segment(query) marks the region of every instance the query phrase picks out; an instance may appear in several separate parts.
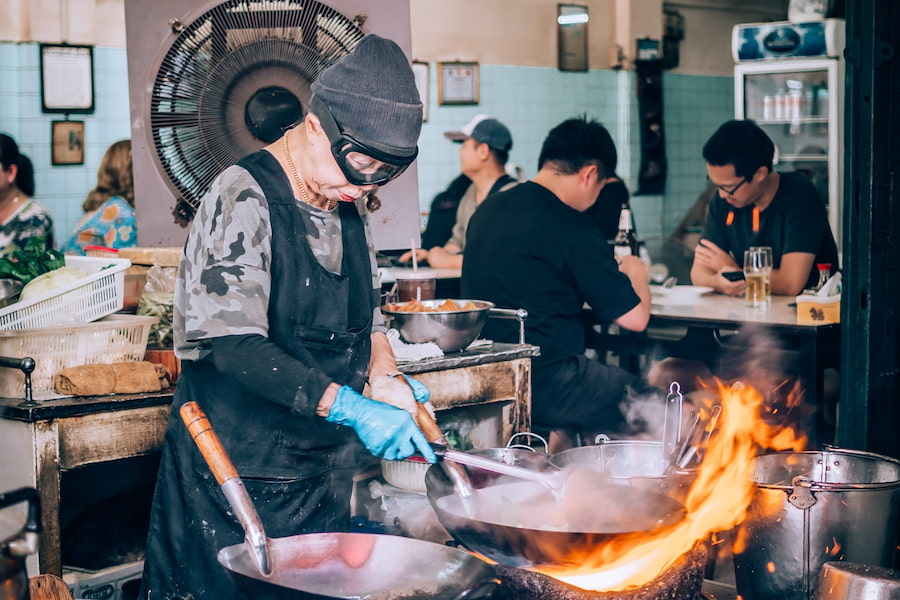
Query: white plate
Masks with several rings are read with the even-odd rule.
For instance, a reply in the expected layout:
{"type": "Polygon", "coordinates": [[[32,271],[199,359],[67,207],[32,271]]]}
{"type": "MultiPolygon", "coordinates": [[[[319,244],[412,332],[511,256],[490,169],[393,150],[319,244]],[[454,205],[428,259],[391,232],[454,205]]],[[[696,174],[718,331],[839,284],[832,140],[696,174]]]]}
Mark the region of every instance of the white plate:
{"type": "Polygon", "coordinates": [[[704,286],[682,285],[677,285],[671,288],[664,288],[660,286],[651,286],[652,301],[659,304],[687,304],[699,301],[703,294],[713,292],[713,288],[704,286]]]}

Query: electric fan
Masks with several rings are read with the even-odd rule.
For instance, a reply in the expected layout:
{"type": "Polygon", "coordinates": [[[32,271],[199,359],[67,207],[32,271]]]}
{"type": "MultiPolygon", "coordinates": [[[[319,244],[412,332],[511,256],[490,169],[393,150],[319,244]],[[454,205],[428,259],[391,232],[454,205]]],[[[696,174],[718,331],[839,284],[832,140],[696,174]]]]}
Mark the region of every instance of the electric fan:
{"type": "MultiPolygon", "coordinates": [[[[136,205],[140,245],[180,245],[186,234],[184,229],[216,176],[229,165],[280,138],[285,128],[304,117],[311,94],[310,85],[324,69],[353,49],[366,33],[375,32],[397,41],[408,54],[410,45],[408,0],[335,0],[328,5],[314,0],[227,0],[223,2],[156,0],[152,2],[125,2],[132,123],[136,205]]],[[[417,226],[417,210],[413,208],[411,218],[404,219],[417,226]]],[[[415,190],[417,179],[413,174],[412,183],[415,190]]]]}
{"type": "Polygon", "coordinates": [[[218,173],[244,156],[281,137],[284,128],[299,120],[310,95],[309,87],[321,70],[351,50],[363,35],[357,25],[332,9],[311,0],[230,0],[211,9],[182,29],[162,60],[152,87],[150,102],[150,127],[159,163],[180,195],[176,210],[180,218],[189,221],[201,197],[218,173]]]}

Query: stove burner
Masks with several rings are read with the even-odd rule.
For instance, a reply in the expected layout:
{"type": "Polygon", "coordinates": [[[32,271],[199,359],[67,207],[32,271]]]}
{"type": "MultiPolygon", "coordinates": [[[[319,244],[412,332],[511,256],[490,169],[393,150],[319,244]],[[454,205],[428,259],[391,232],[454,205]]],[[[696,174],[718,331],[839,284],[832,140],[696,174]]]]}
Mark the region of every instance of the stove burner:
{"type": "Polygon", "coordinates": [[[607,592],[584,590],[543,574],[521,569],[497,565],[496,569],[502,582],[493,593],[492,600],[689,600],[702,600],[710,597],[701,590],[706,562],[706,551],[703,544],[697,544],[694,548],[678,558],[670,568],[656,578],[640,588],[622,591],[607,592]]]}

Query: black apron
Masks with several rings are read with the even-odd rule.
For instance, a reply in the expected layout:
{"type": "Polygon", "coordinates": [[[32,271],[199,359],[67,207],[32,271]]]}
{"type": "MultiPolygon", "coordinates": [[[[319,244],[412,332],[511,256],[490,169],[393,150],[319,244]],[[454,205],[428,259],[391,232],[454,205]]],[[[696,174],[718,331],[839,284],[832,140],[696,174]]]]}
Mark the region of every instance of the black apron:
{"type": "MultiPolygon", "coordinates": [[[[349,524],[352,479],[362,448],[353,430],[315,417],[298,416],[288,408],[258,397],[224,373],[217,371],[210,359],[183,362],[168,424],[151,518],[141,597],[153,600],[244,598],[215,558],[220,548],[243,542],[244,534],[211,472],[187,432],[178,412],[183,404],[194,399],[206,413],[249,492],[269,537],[276,538],[311,532],[346,530],[349,524]]],[[[365,382],[370,352],[370,333],[377,292],[373,290],[371,264],[362,222],[353,203],[339,203],[344,254],[341,276],[329,272],[318,264],[308,244],[305,224],[282,169],[268,152],[260,151],[239,162],[260,183],[270,210],[272,233],[272,287],[268,313],[270,339],[293,357],[328,374],[337,383],[350,385],[360,392],[365,382]]]]}

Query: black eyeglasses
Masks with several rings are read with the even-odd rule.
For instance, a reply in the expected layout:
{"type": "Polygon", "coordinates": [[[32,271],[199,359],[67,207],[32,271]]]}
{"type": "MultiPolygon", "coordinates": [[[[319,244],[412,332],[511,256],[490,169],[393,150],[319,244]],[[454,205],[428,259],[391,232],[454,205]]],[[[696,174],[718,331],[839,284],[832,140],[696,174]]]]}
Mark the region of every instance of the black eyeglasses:
{"type": "Polygon", "coordinates": [[[725,187],[726,186],[719,185],[715,186],[721,191],[724,192],[728,195],[734,195],[743,185],[749,181],[748,177],[743,179],[743,180],[730,190],[725,187]]]}
{"type": "Polygon", "coordinates": [[[418,150],[414,147],[409,154],[401,156],[363,143],[342,130],[325,104],[319,98],[314,96],[309,110],[318,116],[331,145],[332,154],[341,170],[350,183],[361,186],[374,185],[382,185],[401,175],[416,158],[418,150]]]}

